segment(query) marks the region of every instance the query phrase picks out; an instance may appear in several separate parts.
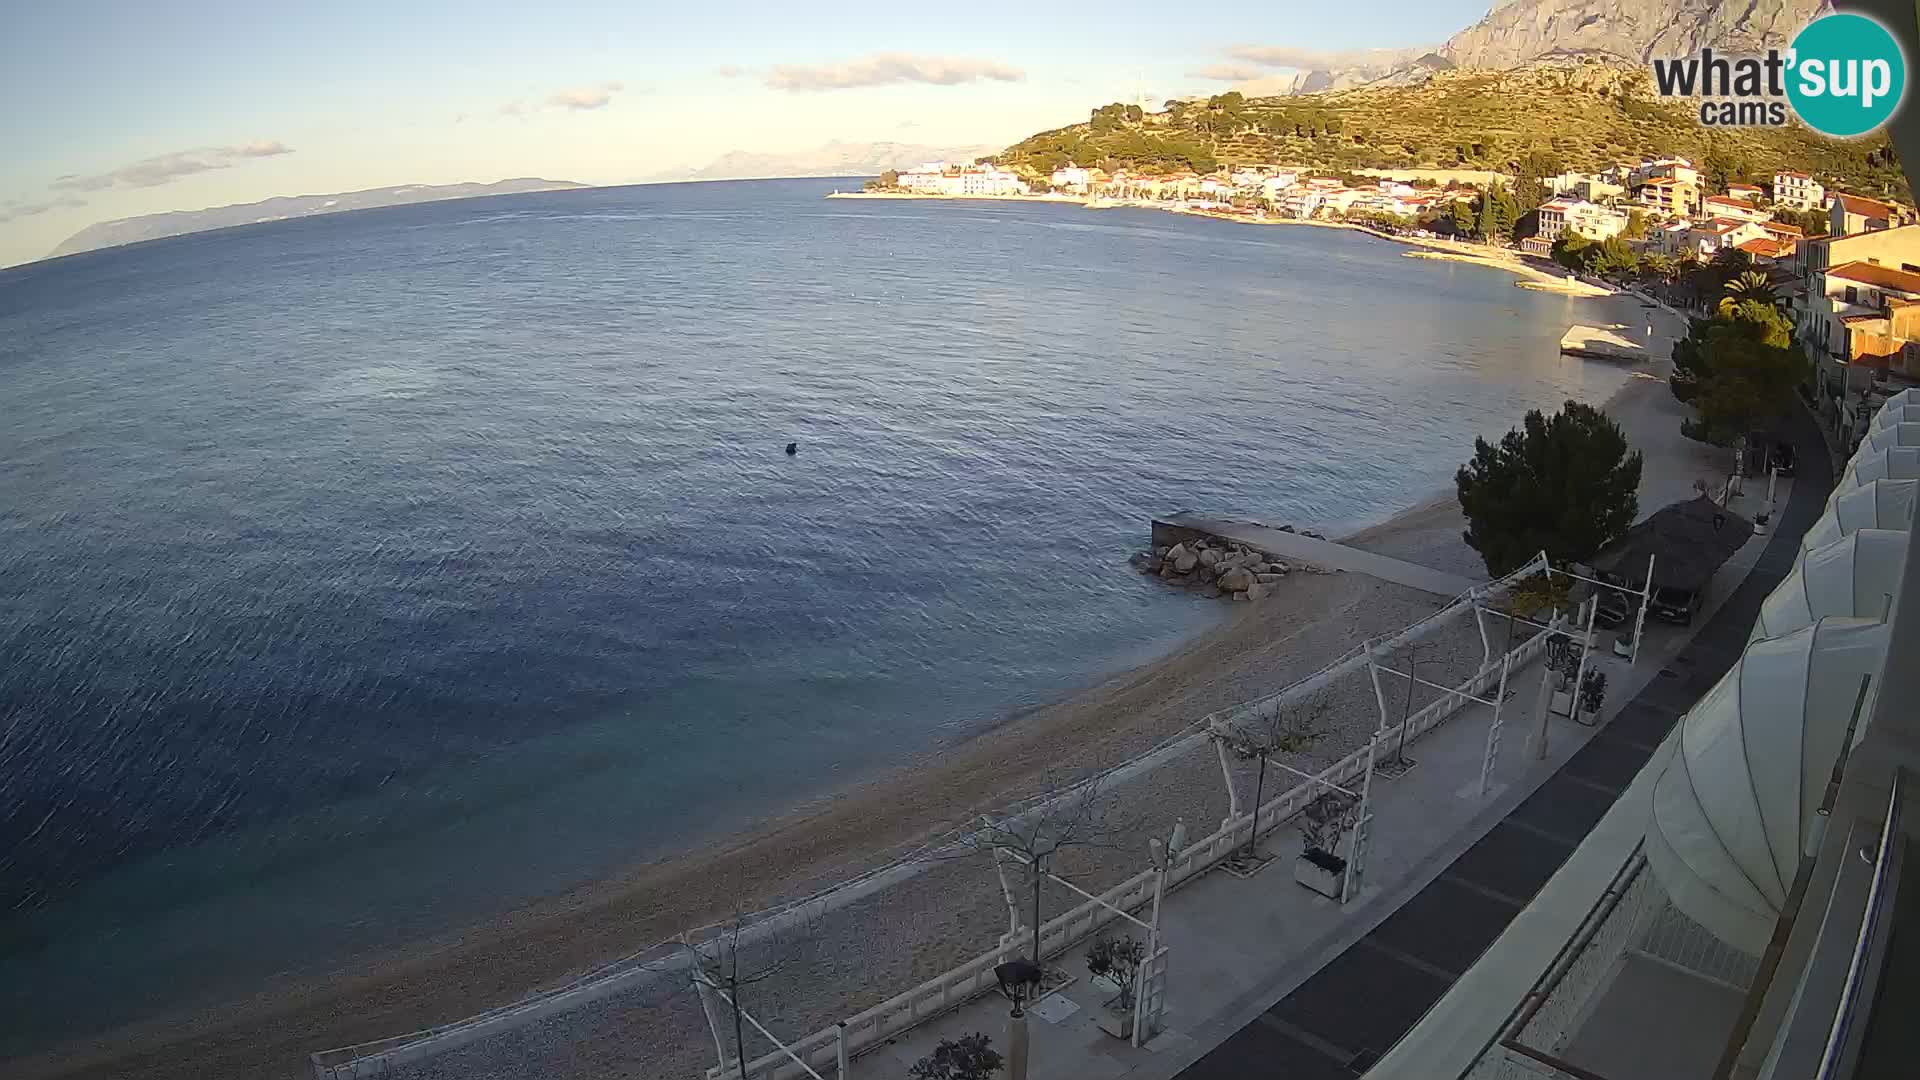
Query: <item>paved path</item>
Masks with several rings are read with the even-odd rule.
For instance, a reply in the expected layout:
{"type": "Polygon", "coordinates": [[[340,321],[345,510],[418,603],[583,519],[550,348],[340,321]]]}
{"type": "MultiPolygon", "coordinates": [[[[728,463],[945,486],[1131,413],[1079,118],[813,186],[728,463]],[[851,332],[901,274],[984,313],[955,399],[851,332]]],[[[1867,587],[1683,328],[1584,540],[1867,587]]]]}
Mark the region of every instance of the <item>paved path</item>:
{"type": "MultiPolygon", "coordinates": [[[[1184,1080],[1238,1080],[1245,1077],[1344,1078],[1362,1075],[1424,1016],[1554,874],[1639,773],[1678,718],[1738,660],[1762,601],[1791,570],[1800,538],[1822,511],[1830,486],[1817,470],[1807,470],[1793,485],[1786,507],[1747,575],[1668,665],[1542,785],[1384,921],[1178,1074],[1184,1080]]],[[[1820,439],[1809,417],[1795,411],[1794,439],[1802,460],[1819,460],[1820,439]]]]}
{"type": "Polygon", "coordinates": [[[1266,526],[1183,511],[1156,519],[1154,525],[1202,532],[1234,540],[1284,560],[1295,560],[1333,569],[1355,572],[1449,598],[1457,597],[1481,582],[1340,544],[1266,526]]]}

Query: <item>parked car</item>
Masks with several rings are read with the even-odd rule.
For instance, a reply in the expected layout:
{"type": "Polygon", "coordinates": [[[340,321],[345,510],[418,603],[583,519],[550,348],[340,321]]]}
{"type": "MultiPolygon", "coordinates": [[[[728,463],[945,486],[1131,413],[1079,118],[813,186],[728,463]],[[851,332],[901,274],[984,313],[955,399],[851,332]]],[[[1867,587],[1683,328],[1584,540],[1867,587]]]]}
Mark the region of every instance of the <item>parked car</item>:
{"type": "Polygon", "coordinates": [[[1650,600],[1649,613],[1662,620],[1683,625],[1691,624],[1700,602],[1700,593],[1668,587],[1655,587],[1650,600]]]}

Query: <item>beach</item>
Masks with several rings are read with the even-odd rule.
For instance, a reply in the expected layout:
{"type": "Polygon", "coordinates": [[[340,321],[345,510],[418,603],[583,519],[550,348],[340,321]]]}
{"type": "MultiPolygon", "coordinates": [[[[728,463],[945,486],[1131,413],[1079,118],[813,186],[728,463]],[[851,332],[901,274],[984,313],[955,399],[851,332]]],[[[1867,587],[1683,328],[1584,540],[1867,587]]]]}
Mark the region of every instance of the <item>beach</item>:
{"type": "MultiPolygon", "coordinates": [[[[308,1053],[443,1023],[514,1000],[691,927],[806,895],[879,864],[999,804],[1057,784],[1062,777],[1129,759],[1209,713],[1278,690],[1373,636],[1395,630],[1436,609],[1440,598],[1355,575],[1296,572],[1271,596],[1153,662],[1110,675],[1049,705],[1008,717],[992,729],[816,799],[683,857],[652,862],[488,921],[316,977],[282,981],[239,1003],[141,1024],[9,1066],[20,1077],[257,1077],[299,1075],[308,1053]]],[[[989,864],[968,860],[932,866],[902,886],[848,907],[815,937],[804,986],[765,992],[783,1031],[801,1033],[865,1006],[976,951],[1007,923],[989,864]]],[[[534,1060],[550,1075],[686,1075],[712,1061],[692,994],[657,988],[612,1008],[592,1010],[439,1060],[445,1075],[512,1075],[500,1062],[534,1060]]],[[[1209,754],[1187,754],[1133,781],[1129,804],[1143,813],[1134,837],[1079,869],[1090,886],[1137,868],[1136,841],[1178,816],[1204,832],[1226,808],[1217,765],[1209,754]]],[[[1456,573],[1483,574],[1449,492],[1440,492],[1350,538],[1355,545],[1456,573]]],[[[1607,403],[1649,455],[1647,476],[1689,477],[1709,467],[1698,446],[1681,439],[1660,363],[1629,379],[1607,403]]],[[[1370,707],[1349,709],[1301,761],[1329,761],[1361,742],[1373,721],[1370,707]]],[[[1443,679],[1469,672],[1478,658],[1478,643],[1460,634],[1418,657],[1424,674],[1443,679]]],[[[1621,322],[1643,318],[1638,303],[1622,297],[1600,302],[1621,322]]],[[[1111,573],[1126,574],[1125,551],[1115,551],[1111,573]]]]}
{"type": "Polygon", "coordinates": [[[948,195],[913,192],[835,192],[829,198],[885,200],[1019,202],[1063,203],[1098,208],[1124,207],[1153,210],[1261,226],[1303,226],[1355,231],[1422,250],[1407,252],[1408,257],[1469,263],[1509,272],[1521,278],[1516,286],[1583,297],[1615,296],[1615,290],[1571,277],[1556,267],[1550,270],[1529,261],[1513,250],[1437,237],[1422,237],[1390,233],[1352,222],[1269,216],[1217,211],[1148,200],[1131,199],[1105,202],[1096,207],[1082,197],[1061,195],[948,195]]]}

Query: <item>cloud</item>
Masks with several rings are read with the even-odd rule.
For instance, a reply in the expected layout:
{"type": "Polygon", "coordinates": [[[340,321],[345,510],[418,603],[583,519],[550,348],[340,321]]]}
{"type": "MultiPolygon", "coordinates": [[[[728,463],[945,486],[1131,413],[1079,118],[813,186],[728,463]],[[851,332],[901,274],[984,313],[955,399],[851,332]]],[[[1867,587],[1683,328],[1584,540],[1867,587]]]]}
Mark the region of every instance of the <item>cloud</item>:
{"type": "Polygon", "coordinates": [[[799,65],[775,65],[766,78],[767,87],[793,92],[808,92],[868,87],[900,83],[918,83],[948,86],[984,81],[1015,82],[1026,78],[1022,70],[994,61],[966,58],[921,56],[897,53],[877,53],[839,63],[813,66],[799,65]]]}
{"type": "Polygon", "coordinates": [[[1267,69],[1250,64],[1215,63],[1189,73],[1190,77],[1227,82],[1243,82],[1259,78],[1268,73],[1267,69]]]}
{"type": "Polygon", "coordinates": [[[545,103],[548,107],[572,110],[589,110],[602,108],[610,103],[614,94],[624,89],[623,83],[614,81],[608,81],[588,86],[564,89],[555,92],[548,97],[545,103]]]}
{"type": "Polygon", "coordinates": [[[0,204],[0,222],[6,222],[21,218],[33,216],[59,209],[73,209],[87,206],[86,200],[71,196],[62,196],[49,200],[32,204],[16,198],[0,204]]]}
{"type": "MultiPolygon", "coordinates": [[[[1330,70],[1346,68],[1391,65],[1413,59],[1427,51],[1426,47],[1367,49],[1340,51],[1323,51],[1280,45],[1243,45],[1229,49],[1227,55],[1233,59],[1263,66],[1304,70],[1330,70]]],[[[1229,65],[1215,65],[1217,69],[1229,65]]]]}
{"type": "Polygon", "coordinates": [[[716,74],[724,78],[739,78],[751,74],[751,69],[729,64],[724,64],[716,68],[716,74]]]}
{"type": "Polygon", "coordinates": [[[172,152],[143,159],[109,172],[94,174],[67,174],[56,179],[49,185],[54,190],[91,192],[114,188],[145,188],[163,185],[190,175],[229,168],[249,160],[284,155],[294,151],[277,140],[220,147],[206,147],[172,152]]]}

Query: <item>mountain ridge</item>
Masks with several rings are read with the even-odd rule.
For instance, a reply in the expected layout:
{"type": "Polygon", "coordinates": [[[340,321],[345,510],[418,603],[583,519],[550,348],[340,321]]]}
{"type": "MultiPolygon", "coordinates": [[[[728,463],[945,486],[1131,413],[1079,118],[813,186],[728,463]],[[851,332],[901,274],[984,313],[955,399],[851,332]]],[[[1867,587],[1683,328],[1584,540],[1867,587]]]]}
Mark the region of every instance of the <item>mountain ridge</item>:
{"type": "Polygon", "coordinates": [[[847,142],[832,140],[819,147],[803,151],[775,152],[729,151],[702,167],[658,173],[647,178],[647,182],[811,177],[872,176],[888,170],[908,167],[931,161],[969,160],[994,153],[999,147],[987,145],[953,147],[885,141],[877,142],[847,142]]]}
{"type": "Polygon", "coordinates": [[[489,183],[473,182],[439,185],[399,185],[348,192],[274,197],[250,202],[196,210],[168,211],[99,222],[82,229],[55,246],[48,258],[234,226],[372,208],[497,195],[587,188],[588,184],[532,178],[514,178],[489,183]]]}

